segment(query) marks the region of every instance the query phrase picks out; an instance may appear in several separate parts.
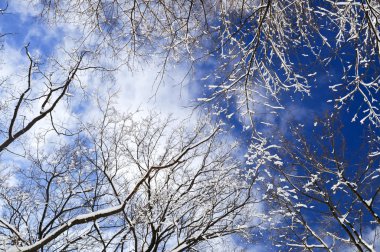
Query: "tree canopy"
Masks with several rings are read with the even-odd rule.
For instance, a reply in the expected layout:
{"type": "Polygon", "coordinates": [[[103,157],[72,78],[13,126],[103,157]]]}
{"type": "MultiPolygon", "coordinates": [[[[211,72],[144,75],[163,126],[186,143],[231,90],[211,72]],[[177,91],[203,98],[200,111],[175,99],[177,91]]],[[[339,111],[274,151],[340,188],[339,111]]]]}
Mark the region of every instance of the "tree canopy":
{"type": "Polygon", "coordinates": [[[190,0],[167,1],[125,0],[24,0],[0,3],[1,74],[0,79],[0,174],[0,248],[7,251],[198,251],[255,248],[264,251],[341,251],[379,251],[380,155],[380,86],[380,2],[372,0],[283,0],[232,0],[228,1],[190,0]]]}

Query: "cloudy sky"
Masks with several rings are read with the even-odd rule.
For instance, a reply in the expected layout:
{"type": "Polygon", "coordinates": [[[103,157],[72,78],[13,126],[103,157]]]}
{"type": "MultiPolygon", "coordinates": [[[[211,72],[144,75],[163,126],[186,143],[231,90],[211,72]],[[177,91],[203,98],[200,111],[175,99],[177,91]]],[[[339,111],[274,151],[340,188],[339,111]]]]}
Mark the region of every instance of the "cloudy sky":
{"type": "MultiPolygon", "coordinates": [[[[185,63],[168,63],[162,75],[162,61],[157,55],[142,59],[131,60],[129,64],[119,64],[117,58],[107,57],[100,57],[95,60],[117,71],[100,71],[94,70],[79,71],[79,77],[70,93],[76,94],[67,98],[69,102],[60,103],[53,115],[54,121],[61,130],[74,129],[79,121],[91,121],[100,116],[100,108],[112,96],[112,105],[121,113],[140,111],[137,115],[142,117],[152,110],[167,115],[172,115],[180,121],[187,119],[186,123],[190,125],[195,121],[194,103],[206,90],[200,74],[206,72],[216,62],[210,62],[209,66],[199,65],[194,69],[185,63]]],[[[71,58],[83,45],[77,42],[86,31],[69,22],[61,25],[48,25],[36,16],[37,12],[31,5],[15,0],[9,2],[7,14],[0,15],[0,32],[8,35],[3,37],[4,47],[0,52],[0,79],[6,79],[8,84],[22,92],[26,87],[29,62],[25,47],[27,46],[29,52],[39,65],[41,72],[49,71],[49,78],[57,83],[61,83],[66,79],[75,59],[71,58]]],[[[286,133],[290,122],[298,122],[311,132],[317,125],[315,118],[331,110],[335,104],[331,101],[337,98],[333,92],[336,83],[342,82],[340,70],[333,63],[326,68],[315,68],[308,78],[311,88],[311,96],[288,91],[281,95],[282,105],[273,113],[273,108],[266,106],[259,96],[254,99],[262,103],[255,104],[255,119],[257,130],[276,138],[276,130],[286,133]]],[[[350,136],[347,140],[349,147],[355,148],[360,145],[359,133],[362,129],[362,123],[369,126],[369,120],[360,121],[365,116],[361,113],[363,105],[361,99],[347,102],[350,106],[345,106],[341,117],[344,124],[349,126],[344,129],[344,134],[350,136]]],[[[233,129],[229,138],[239,138],[243,145],[242,155],[250,143],[251,130],[245,130],[245,117],[235,111],[237,104],[229,104],[224,112],[215,116],[215,118],[222,119],[233,129]]],[[[44,118],[31,133],[30,145],[42,144],[32,139],[51,127],[50,118],[44,118]]],[[[264,244],[253,246],[246,246],[240,240],[231,238],[231,245],[258,251],[271,251],[271,247],[264,244]]],[[[19,113],[26,118],[40,113],[41,103],[36,102],[31,106],[25,108],[19,113]]],[[[37,86],[35,96],[44,88],[46,75],[37,74],[33,76],[32,83],[37,86]]],[[[2,85],[0,97],[3,101],[12,101],[14,90],[2,85]]],[[[52,132],[43,136],[43,145],[57,140],[56,135],[52,132]]],[[[365,232],[368,237],[374,236],[375,230],[370,228],[365,232]]],[[[23,152],[17,144],[11,147],[15,153],[23,152]]],[[[1,122],[9,121],[10,114],[5,114],[1,122]]],[[[92,44],[92,37],[82,43],[92,44]]],[[[305,58],[298,63],[305,63],[309,60],[305,58]]],[[[13,155],[9,160],[16,160],[13,155]]],[[[227,105],[222,102],[218,106],[227,105]]],[[[353,60],[347,56],[347,60],[353,60]]]]}

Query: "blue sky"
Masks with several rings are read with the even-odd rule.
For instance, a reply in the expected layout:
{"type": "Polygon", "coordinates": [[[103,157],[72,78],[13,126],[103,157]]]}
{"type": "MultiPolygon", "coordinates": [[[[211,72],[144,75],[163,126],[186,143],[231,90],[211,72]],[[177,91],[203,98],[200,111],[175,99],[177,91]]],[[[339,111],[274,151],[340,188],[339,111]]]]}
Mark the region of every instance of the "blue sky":
{"type": "MultiPolygon", "coordinates": [[[[343,72],[342,67],[355,63],[355,48],[349,45],[342,48],[337,52],[340,58],[334,57],[327,65],[323,65],[311,55],[310,49],[301,44],[295,47],[291,57],[298,70],[308,76],[307,81],[310,87],[310,95],[295,92],[291,90],[280,95],[281,104],[285,109],[274,110],[261,104],[257,105],[254,118],[258,130],[266,133],[275,142],[277,133],[289,136],[289,123],[294,120],[305,126],[303,130],[306,137],[312,138],[313,130],[321,126],[316,124],[316,118],[332,113],[335,105],[340,106],[335,100],[348,92],[345,88],[355,77],[355,69],[348,70],[346,79],[342,79],[343,72]],[[343,84],[334,92],[336,84],[343,84]]],[[[155,96],[156,89],[152,85],[160,68],[155,65],[155,60],[149,65],[138,65],[133,74],[127,66],[115,74],[114,79],[117,84],[107,83],[98,76],[93,76],[82,73],[83,84],[87,86],[92,94],[99,92],[104,94],[111,90],[119,90],[116,106],[122,111],[135,110],[141,108],[147,110],[154,108],[166,114],[173,114],[181,119],[191,117],[191,106],[196,99],[211,94],[207,84],[214,79],[201,80],[205,75],[218,65],[218,56],[195,66],[195,77],[186,80],[185,85],[181,87],[176,85],[187,73],[186,65],[169,66],[163,82],[155,96]]],[[[54,28],[45,24],[26,12],[17,12],[17,8],[10,6],[10,13],[0,16],[0,32],[12,33],[5,38],[5,49],[2,60],[7,62],[9,58],[12,63],[2,74],[15,75],[25,64],[24,46],[29,44],[31,53],[35,55],[40,55],[42,63],[50,56],[55,56],[67,46],[71,49],[76,46],[70,43],[66,36],[70,35],[75,36],[75,29],[62,27],[54,28]]],[[[356,94],[353,100],[348,101],[341,109],[340,118],[344,125],[342,132],[347,141],[347,148],[345,152],[349,162],[355,164],[363,158],[357,151],[361,145],[366,143],[367,139],[361,139],[363,129],[373,124],[367,119],[361,123],[361,119],[365,116],[361,111],[365,110],[366,105],[361,98],[360,94],[356,94]],[[358,119],[352,122],[356,114],[358,119]]],[[[215,115],[215,120],[223,120],[232,131],[232,136],[242,143],[242,153],[247,148],[251,142],[252,129],[247,128],[247,121],[236,110],[236,98],[232,96],[230,100],[222,99],[218,103],[207,104],[204,109],[212,109],[216,105],[224,111],[215,115]]],[[[80,114],[84,119],[97,116],[93,104],[86,104],[87,100],[77,99],[73,97],[74,109],[63,106],[59,107],[57,113],[63,122],[68,123],[72,118],[72,112],[80,114]]],[[[379,74],[380,64],[379,59],[374,59],[374,63],[365,69],[359,69],[365,75],[364,80],[374,80],[379,74]]],[[[239,238],[236,245],[250,248],[254,251],[272,251],[277,248],[265,242],[258,241],[258,245],[239,244],[239,238]]],[[[324,30],[320,31],[332,45],[336,38],[333,31],[324,30]]],[[[318,226],[319,216],[307,212],[306,217],[311,219],[318,226]]],[[[314,46],[323,48],[331,53],[322,43],[321,39],[316,39],[314,46]]],[[[347,199],[343,193],[334,196],[343,201],[347,199]]],[[[376,187],[380,186],[380,179],[372,180],[376,187]]],[[[380,135],[379,128],[373,127],[375,134],[380,135]]],[[[367,229],[374,228],[369,223],[367,229]]],[[[253,37],[246,37],[247,41],[253,37]]]]}
{"type": "MultiPolygon", "coordinates": [[[[374,135],[378,136],[380,132],[375,119],[371,121],[366,111],[368,107],[365,100],[360,92],[356,92],[351,98],[341,102],[336,101],[355,88],[355,80],[357,73],[364,82],[375,81],[379,75],[379,58],[375,55],[370,55],[366,60],[371,60],[371,64],[361,64],[357,71],[354,66],[357,60],[356,50],[365,37],[359,36],[355,42],[345,43],[341,48],[335,47],[337,27],[326,25],[320,27],[319,34],[315,33],[311,46],[303,43],[294,46],[293,51],[288,56],[295,66],[296,71],[305,76],[310,89],[310,94],[293,92],[293,90],[280,94],[280,102],[285,109],[274,110],[262,104],[257,104],[254,119],[258,131],[265,133],[272,143],[277,143],[279,134],[290,138],[289,129],[289,123],[300,124],[300,130],[317,152],[322,152],[321,148],[330,148],[327,141],[321,141],[325,143],[319,146],[311,141],[318,141],[318,135],[322,136],[321,122],[316,120],[327,120],[328,116],[339,111],[338,119],[344,126],[341,131],[341,136],[345,138],[345,145],[343,150],[342,142],[338,142],[335,152],[343,152],[347,163],[346,176],[351,177],[365,165],[368,153],[367,142],[369,137],[363,137],[369,126],[374,135]],[[331,61],[321,61],[311,53],[311,48],[318,52],[321,58],[331,55],[331,61]],[[325,44],[321,36],[327,40],[325,44]]],[[[246,121],[240,117],[239,113],[235,113],[227,120],[227,116],[236,111],[236,97],[231,93],[231,98],[227,101],[224,96],[217,103],[222,112],[220,118],[226,121],[228,125],[234,128],[235,136],[243,141],[250,141],[251,130],[242,133],[241,129],[246,126],[246,121]]],[[[322,224],[321,220],[324,214],[312,212],[325,210],[322,205],[317,205],[313,211],[305,211],[304,217],[309,219],[315,228],[320,228],[322,224]]],[[[342,191],[333,195],[334,200],[344,205],[352,202],[356,198],[347,195],[342,191]]],[[[224,62],[215,55],[214,62],[206,62],[199,65],[206,74],[209,70],[217,67],[224,62]]],[[[376,225],[371,224],[369,216],[363,216],[365,233],[375,230],[376,225]]],[[[218,79],[212,76],[203,81],[207,88],[202,92],[204,98],[214,91],[207,89],[208,82],[218,83],[218,79]]],[[[367,186],[377,189],[380,185],[380,179],[373,179],[367,186]]],[[[319,20],[320,24],[328,24],[328,18],[321,16],[319,20]]],[[[378,90],[373,90],[374,99],[379,99],[378,90]]],[[[223,77],[230,73],[226,66],[227,71],[219,74],[223,77]]],[[[278,73],[282,78],[286,79],[279,67],[278,73]]],[[[319,1],[316,5],[327,8],[328,7],[319,1]]],[[[245,36],[248,44],[253,36],[245,36]]],[[[277,249],[266,244],[269,251],[277,249]]],[[[224,51],[228,51],[229,46],[225,46],[224,51]]],[[[374,107],[378,101],[372,100],[374,107]]],[[[285,159],[288,163],[292,161],[285,159]]],[[[352,211],[359,211],[359,208],[352,211]]],[[[280,173],[275,175],[280,177],[280,173]]]]}

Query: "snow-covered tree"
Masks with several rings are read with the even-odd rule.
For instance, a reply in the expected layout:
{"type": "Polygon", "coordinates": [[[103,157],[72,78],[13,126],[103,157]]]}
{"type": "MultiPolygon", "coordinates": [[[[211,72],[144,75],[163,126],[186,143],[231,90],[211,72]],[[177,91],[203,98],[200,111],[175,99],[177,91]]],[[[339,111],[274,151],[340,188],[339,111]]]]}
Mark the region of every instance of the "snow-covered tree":
{"type": "Polygon", "coordinates": [[[208,126],[207,120],[196,125],[191,129],[181,126],[169,118],[163,119],[157,114],[152,114],[137,120],[137,114],[120,115],[111,107],[107,107],[101,120],[83,125],[83,131],[66,144],[58,145],[44,145],[28,150],[26,158],[20,166],[14,167],[10,164],[4,171],[0,191],[2,210],[0,224],[2,249],[10,249],[14,251],[66,251],[70,250],[91,251],[181,251],[191,248],[206,248],[212,246],[210,241],[233,234],[248,235],[253,228],[262,222],[258,208],[259,198],[252,189],[256,182],[255,177],[242,169],[243,165],[234,155],[237,146],[220,139],[221,129],[208,126]]]}
{"type": "Polygon", "coordinates": [[[290,129],[292,133],[280,137],[281,149],[278,153],[283,162],[266,162],[266,167],[271,174],[267,179],[265,186],[269,205],[273,215],[278,221],[272,224],[273,237],[276,244],[283,248],[294,251],[305,250],[317,250],[336,251],[340,250],[353,251],[379,251],[380,203],[380,185],[379,152],[380,144],[378,134],[378,129],[371,127],[362,131],[361,136],[353,142],[351,132],[345,128],[339,115],[329,115],[315,122],[315,125],[308,128],[300,123],[291,123],[290,129]]]}
{"type": "MultiPolygon", "coordinates": [[[[4,170],[2,196],[5,210],[1,222],[7,246],[18,245],[24,249],[69,249],[79,245],[83,249],[125,249],[132,246],[132,250],[190,249],[209,239],[245,230],[258,222],[243,209],[261,195],[268,201],[267,216],[262,216],[261,221],[270,220],[263,226],[281,235],[273,238],[276,245],[295,250],[334,250],[338,249],[375,250],[379,227],[377,206],[379,187],[377,158],[380,117],[379,106],[380,2],[371,0],[334,1],[288,0],[232,0],[228,1],[192,0],[167,1],[123,0],[25,0],[16,2],[31,9],[22,14],[32,16],[59,34],[60,43],[32,50],[34,41],[25,47],[26,71],[20,71],[10,78],[2,75],[0,89],[0,152],[4,157],[4,170]],[[93,80],[101,75],[103,81],[122,88],[115,77],[120,70],[133,72],[141,63],[154,62],[160,66],[155,85],[159,88],[169,65],[186,66],[197,96],[197,105],[206,107],[213,120],[223,120],[231,125],[233,133],[243,145],[249,142],[246,165],[236,164],[228,144],[219,143],[219,131],[203,126],[193,130],[171,127],[169,121],[158,121],[153,115],[137,122],[132,115],[121,117],[109,107],[102,109],[104,118],[98,123],[80,125],[82,104],[77,101],[85,98],[86,104],[95,103],[92,94],[99,91],[91,85],[107,86],[93,80]],[[365,130],[362,149],[352,158],[357,142],[344,146],[348,124],[338,125],[345,113],[360,130],[365,130]],[[66,143],[56,142],[49,151],[40,146],[25,147],[33,133],[44,140],[49,131],[72,138],[66,143]],[[313,111],[300,120],[288,119],[292,108],[300,108],[309,97],[314,97],[313,111]],[[66,104],[72,119],[69,125],[57,122],[57,109],[66,104]],[[312,126],[311,114],[320,114],[323,109],[332,115],[312,126]],[[44,132],[34,133],[47,118],[51,120],[44,132]],[[8,162],[10,152],[13,160],[8,162]]],[[[0,34],[8,33],[4,28],[0,34]]]]}
{"type": "Polygon", "coordinates": [[[166,63],[172,61],[187,61],[210,89],[201,97],[201,101],[230,100],[234,108],[247,117],[248,123],[253,124],[257,105],[261,104],[271,109],[282,108],[283,102],[279,96],[284,92],[298,92],[304,95],[310,95],[313,85],[323,85],[327,89],[330,85],[337,107],[345,107],[351,99],[364,101],[358,112],[361,121],[368,120],[379,126],[379,115],[377,94],[379,74],[378,70],[380,47],[379,23],[380,5],[377,1],[333,1],[287,0],[283,1],[261,0],[201,1],[190,0],[182,1],[118,1],[78,0],[66,2],[57,0],[41,1],[28,1],[36,6],[43,18],[53,25],[72,25],[81,30],[77,42],[83,50],[91,51],[97,54],[116,55],[126,64],[132,64],[131,59],[148,58],[153,54],[162,59],[162,69],[165,70],[166,63]],[[197,68],[198,63],[205,63],[207,70],[203,71],[197,68]]]}

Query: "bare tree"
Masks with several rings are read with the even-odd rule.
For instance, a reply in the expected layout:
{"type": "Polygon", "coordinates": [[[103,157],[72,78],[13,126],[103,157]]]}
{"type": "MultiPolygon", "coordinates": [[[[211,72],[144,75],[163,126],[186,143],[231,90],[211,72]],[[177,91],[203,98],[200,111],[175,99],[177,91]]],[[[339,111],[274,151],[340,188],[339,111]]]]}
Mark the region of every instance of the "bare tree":
{"type": "MultiPolygon", "coordinates": [[[[23,144],[24,154],[16,153],[20,158],[4,164],[1,190],[2,215],[0,222],[2,249],[19,251],[87,249],[92,250],[98,246],[101,250],[131,248],[137,250],[182,250],[198,246],[208,240],[237,233],[243,234],[257,224],[250,218],[256,213],[248,209],[255,204],[252,188],[256,178],[245,175],[240,169],[241,163],[232,158],[235,146],[217,140],[221,129],[208,129],[205,124],[197,126],[192,132],[184,128],[168,129],[169,121],[156,121],[154,115],[136,124],[131,116],[119,117],[114,109],[106,106],[103,119],[99,124],[83,125],[80,132],[73,133],[54,123],[54,113],[63,100],[69,100],[78,78],[78,71],[94,68],[84,64],[84,56],[95,52],[78,53],[78,49],[67,61],[52,57],[45,66],[29,52],[29,46],[25,46],[25,53],[28,64],[25,74],[20,73],[16,81],[7,78],[2,86],[4,104],[2,112],[0,153],[15,152],[8,147],[15,146],[15,141],[32,129],[45,118],[50,117],[51,127],[56,133],[71,136],[73,141],[69,144],[44,147],[40,146],[35,150],[23,144]]],[[[8,162],[9,156],[1,155],[8,162]]],[[[47,144],[41,140],[40,145],[47,144]]]]}
{"type": "MultiPolygon", "coordinates": [[[[255,165],[253,171],[267,174],[259,177],[264,181],[274,214],[283,213],[282,223],[273,223],[275,228],[287,232],[276,241],[287,248],[311,250],[318,249],[333,250],[347,246],[359,250],[374,250],[378,236],[378,187],[377,146],[378,130],[368,130],[362,160],[348,159],[343,146],[345,136],[341,134],[341,127],[329,121],[325,125],[325,132],[316,132],[314,142],[308,134],[302,134],[302,127],[293,125],[291,138],[286,135],[274,141],[267,134],[268,130],[256,125],[263,118],[258,115],[264,106],[264,112],[274,113],[287,107],[283,104],[295,101],[298,95],[283,99],[282,92],[293,91],[304,96],[312,94],[312,84],[324,83],[333,93],[332,101],[335,110],[347,108],[354,112],[353,121],[370,122],[375,128],[380,124],[378,103],[379,81],[379,28],[380,2],[365,0],[344,1],[273,0],[199,1],[79,1],[26,1],[36,3],[42,17],[51,24],[72,26],[80,30],[80,35],[74,38],[73,61],[57,72],[59,81],[43,70],[35,68],[37,62],[27,53],[30,64],[25,89],[14,93],[15,85],[5,88],[10,95],[1,107],[6,116],[1,126],[0,153],[43,118],[52,114],[58,103],[66,96],[78,70],[109,69],[101,60],[111,57],[119,64],[133,64],[134,59],[151,59],[153,55],[161,59],[162,73],[169,62],[187,61],[208,87],[200,101],[213,104],[217,115],[225,113],[228,118],[237,112],[244,128],[252,127],[252,143],[248,157],[248,165],[255,165]],[[42,91],[32,92],[34,76],[36,72],[47,84],[42,91]],[[20,112],[22,107],[39,107],[41,113],[31,118],[20,112]],[[82,51],[89,52],[89,64],[83,65],[82,51]],[[198,64],[207,64],[206,70],[201,71],[198,64]],[[321,217],[317,222],[311,215],[321,217]],[[334,65],[334,73],[329,72],[334,65]]],[[[76,142],[62,149],[61,157],[55,153],[54,160],[72,160],[75,155],[71,150],[79,148],[78,159],[90,170],[57,166],[47,154],[29,154],[32,169],[16,172],[25,181],[39,181],[41,192],[36,194],[44,203],[37,207],[28,203],[23,190],[4,179],[4,199],[10,211],[1,221],[6,239],[13,239],[8,245],[18,245],[20,250],[86,248],[123,249],[127,246],[135,250],[186,249],[204,240],[239,231],[237,227],[246,214],[239,211],[253,200],[251,195],[256,176],[227,186],[226,181],[241,181],[239,165],[230,163],[228,150],[215,148],[217,131],[201,139],[204,129],[196,128],[194,135],[174,129],[168,142],[162,144],[166,122],[158,122],[150,117],[137,126],[130,117],[118,118],[111,115],[107,106],[101,124],[85,125],[76,142]],[[61,179],[54,169],[66,175],[80,187],[80,191],[65,188],[51,190],[61,179]],[[53,198],[65,198],[51,193],[68,193],[69,203],[48,204],[53,198]],[[214,187],[207,186],[212,173],[217,179],[214,187]],[[33,217],[28,217],[30,212],[40,213],[33,217]],[[209,195],[217,195],[213,202],[209,195]],[[218,161],[209,163],[211,157],[218,161]],[[39,230],[27,230],[36,226],[39,230]]],[[[52,120],[53,129],[60,133],[52,120]]]]}
{"type": "Polygon", "coordinates": [[[282,145],[277,154],[283,158],[281,162],[266,162],[266,167],[272,176],[266,180],[271,182],[266,185],[269,201],[274,203],[270,206],[274,215],[281,215],[280,220],[272,226],[276,231],[273,237],[275,242],[285,249],[299,251],[299,250],[312,251],[320,249],[330,251],[335,251],[339,249],[361,251],[378,251],[378,246],[380,221],[379,196],[380,189],[379,172],[379,145],[378,130],[371,127],[364,131],[361,139],[354,144],[349,143],[349,136],[338,115],[330,115],[317,122],[313,129],[306,128],[300,123],[291,123],[291,134],[281,138],[282,145]]]}
{"type": "Polygon", "coordinates": [[[1,85],[2,99],[2,103],[1,110],[2,114],[0,136],[0,152],[2,152],[15,141],[35,126],[40,121],[45,118],[50,118],[52,127],[59,135],[60,128],[57,129],[53,119],[53,113],[55,109],[62,100],[69,98],[69,90],[74,88],[72,83],[76,81],[77,74],[85,54],[83,53],[77,57],[70,60],[72,65],[60,66],[58,61],[54,60],[50,64],[51,67],[46,70],[40,67],[41,64],[29,54],[28,46],[25,46],[25,52],[28,63],[27,69],[24,75],[21,74],[21,78],[15,80],[6,75],[1,85]],[[23,83],[13,83],[19,81],[23,83]]]}
{"type": "Polygon", "coordinates": [[[198,125],[191,131],[183,127],[173,128],[174,124],[170,118],[162,120],[156,113],[139,120],[133,118],[137,115],[118,116],[114,108],[105,106],[103,119],[96,123],[83,125],[84,131],[68,144],[52,148],[40,146],[36,152],[30,151],[28,159],[19,169],[8,169],[9,173],[2,184],[0,197],[3,204],[3,209],[0,226],[3,249],[11,246],[14,251],[48,251],[87,250],[180,251],[198,246],[207,246],[206,241],[233,234],[245,234],[259,224],[259,212],[253,210],[259,199],[252,189],[255,182],[255,177],[240,170],[242,165],[233,155],[236,146],[218,140],[221,130],[217,128],[210,128],[203,123],[198,125]],[[13,177],[17,181],[9,185],[9,177],[13,177]]]}
{"type": "Polygon", "coordinates": [[[344,106],[353,98],[363,100],[363,106],[359,111],[358,115],[362,121],[369,120],[375,125],[379,125],[379,114],[376,96],[378,88],[379,73],[376,67],[379,62],[379,26],[380,4],[376,1],[297,1],[293,0],[279,1],[264,0],[202,1],[93,1],[76,0],[68,2],[50,0],[38,1],[42,16],[52,24],[66,22],[83,28],[83,39],[91,41],[87,49],[122,55],[127,58],[154,54],[161,55],[164,61],[162,65],[164,70],[167,61],[188,59],[190,63],[203,62],[210,65],[202,77],[211,90],[206,92],[202,101],[214,101],[220,98],[224,101],[232,97],[231,102],[237,110],[247,117],[250,124],[254,122],[255,107],[259,104],[275,110],[283,107],[280,95],[282,91],[295,91],[310,96],[310,87],[324,75],[331,77],[330,89],[336,93],[335,99],[339,106],[344,106]],[[335,80],[329,70],[333,64],[337,70],[334,74],[338,75],[335,80]]]}

